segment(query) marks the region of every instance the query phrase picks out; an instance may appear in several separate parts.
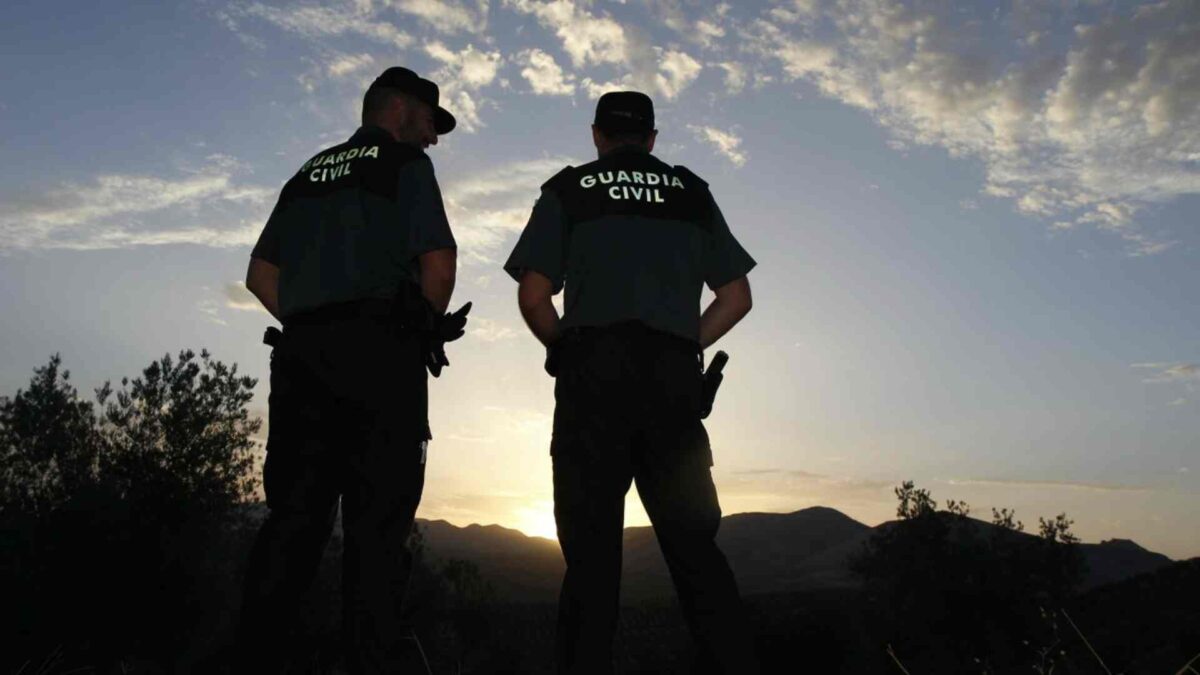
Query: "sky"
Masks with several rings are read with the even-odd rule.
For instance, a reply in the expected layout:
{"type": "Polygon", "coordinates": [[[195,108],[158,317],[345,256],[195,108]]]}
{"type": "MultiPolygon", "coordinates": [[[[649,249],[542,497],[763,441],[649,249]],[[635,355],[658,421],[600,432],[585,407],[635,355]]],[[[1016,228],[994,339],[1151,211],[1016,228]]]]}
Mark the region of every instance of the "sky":
{"type": "MultiPolygon", "coordinates": [[[[753,312],[716,346],[732,357],[709,427],[723,512],[787,512],[822,504],[871,525],[895,518],[894,486],[911,479],[939,500],[965,500],[979,518],[1007,506],[1034,532],[1039,518],[1066,512],[1084,542],[1126,538],[1176,559],[1200,556],[1200,264],[1200,3],[1190,0],[1151,3],[1051,0],[969,3],[881,0],[801,0],[735,4],[677,0],[358,0],[284,3],[248,1],[57,3],[16,1],[0,10],[0,395],[13,395],[56,352],[82,391],[135,374],[162,354],[204,348],[259,380],[251,410],[265,415],[269,354],[260,337],[272,320],[242,286],[250,250],[284,182],[317,150],[346,140],[357,127],[362,91],[385,67],[402,64],[436,81],[460,126],[430,150],[460,252],[454,305],[474,301],[467,336],[448,349],[452,366],[431,384],[431,442],[420,518],[511,526],[533,535],[554,536],[549,444],[554,382],[542,371],[543,351],[521,322],[512,281],[501,270],[544,181],[563,166],[594,160],[589,127],[597,96],[611,89],[642,89],[656,101],[659,156],[706,178],[734,233],[755,259],[753,312]]],[[[632,489],[625,524],[648,523],[632,489]]]]}

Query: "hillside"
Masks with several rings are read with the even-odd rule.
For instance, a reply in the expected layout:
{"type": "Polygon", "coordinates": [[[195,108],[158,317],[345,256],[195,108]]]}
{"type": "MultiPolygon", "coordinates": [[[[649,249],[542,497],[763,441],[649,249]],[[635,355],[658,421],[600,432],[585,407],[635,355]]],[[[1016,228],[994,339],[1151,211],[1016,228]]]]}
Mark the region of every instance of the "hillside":
{"type": "MultiPolygon", "coordinates": [[[[871,528],[831,508],[814,507],[786,514],[744,513],[724,517],[717,540],[729,559],[744,594],[762,594],[813,590],[857,588],[858,583],[847,568],[846,557],[858,551],[874,532],[895,526],[893,521],[871,528]]],[[[564,568],[557,541],[534,537],[498,525],[457,527],[444,521],[422,521],[428,552],[437,559],[465,559],[478,565],[482,575],[492,583],[501,599],[516,602],[554,602],[564,568]]],[[[627,603],[667,599],[673,594],[668,573],[651,527],[634,527],[625,529],[622,586],[622,600],[627,603]]],[[[1129,540],[1109,540],[1096,544],[1080,544],[1089,568],[1083,591],[1160,569],[1172,563],[1166,556],[1148,551],[1129,540]]],[[[973,519],[966,520],[982,534],[996,533],[995,525],[973,519]]],[[[1000,535],[1031,539],[1035,534],[1005,532],[1000,535]]]]}

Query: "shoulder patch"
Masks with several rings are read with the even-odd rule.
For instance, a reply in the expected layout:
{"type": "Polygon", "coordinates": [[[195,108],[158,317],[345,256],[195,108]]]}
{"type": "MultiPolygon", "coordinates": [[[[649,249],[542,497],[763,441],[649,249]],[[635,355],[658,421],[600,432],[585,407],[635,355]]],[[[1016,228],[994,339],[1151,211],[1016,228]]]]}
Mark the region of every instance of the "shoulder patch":
{"type": "Polygon", "coordinates": [[[707,182],[702,179],[685,166],[681,165],[675,165],[674,168],[680,175],[690,182],[694,182],[700,186],[704,187],[708,186],[707,182]]]}
{"type": "Polygon", "coordinates": [[[575,174],[575,167],[568,165],[542,184],[541,188],[545,190],[560,191],[562,186],[570,182],[575,174]]]}

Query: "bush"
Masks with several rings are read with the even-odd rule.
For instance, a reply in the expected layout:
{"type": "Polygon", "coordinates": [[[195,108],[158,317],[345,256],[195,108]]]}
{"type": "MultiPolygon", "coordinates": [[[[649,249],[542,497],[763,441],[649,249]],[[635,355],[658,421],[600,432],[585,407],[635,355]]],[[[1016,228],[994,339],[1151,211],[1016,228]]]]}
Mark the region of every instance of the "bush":
{"type": "Polygon", "coordinates": [[[991,525],[968,517],[969,505],[951,500],[941,512],[928,493],[907,482],[895,489],[900,520],[881,529],[851,561],[851,570],[865,581],[869,593],[880,601],[881,623],[889,641],[905,659],[905,666],[928,671],[975,669],[989,656],[993,666],[1010,665],[1013,658],[1025,658],[1028,647],[1022,643],[1043,630],[1042,608],[1059,607],[1078,590],[1086,571],[1077,538],[1069,531],[1072,522],[1062,513],[1053,520],[1040,519],[1041,530],[1038,538],[1022,533],[1024,527],[1008,509],[994,511],[991,525]]]}
{"type": "Polygon", "coordinates": [[[100,416],[91,402],[81,401],[57,355],[36,371],[28,389],[0,399],[0,448],[4,461],[0,481],[0,529],[7,545],[3,548],[4,592],[17,612],[5,613],[6,634],[18,636],[17,653],[4,655],[20,664],[63,647],[65,664],[104,665],[137,651],[164,663],[185,650],[201,627],[199,622],[215,613],[229,599],[235,561],[229,557],[230,539],[239,535],[238,509],[256,489],[251,451],[260,422],[249,418],[246,408],[256,381],[202,353],[183,351],[176,361],[166,356],[147,367],[137,379],[123,379],[118,393],[107,383],[96,392],[100,416]]]}

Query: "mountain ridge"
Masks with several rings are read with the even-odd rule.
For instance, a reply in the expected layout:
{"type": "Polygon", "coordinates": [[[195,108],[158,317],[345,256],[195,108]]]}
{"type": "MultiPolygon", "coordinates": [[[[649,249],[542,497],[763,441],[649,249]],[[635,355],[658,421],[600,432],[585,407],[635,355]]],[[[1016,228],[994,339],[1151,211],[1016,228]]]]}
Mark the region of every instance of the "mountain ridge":
{"type": "MultiPolygon", "coordinates": [[[[896,526],[896,520],[870,527],[830,507],[815,506],[787,513],[747,512],[723,516],[717,539],[737,577],[743,595],[830,589],[854,589],[862,585],[849,571],[845,558],[860,549],[875,532],[896,526]]],[[[497,524],[456,526],[444,520],[419,519],[429,555],[436,560],[462,559],[475,563],[502,599],[526,602],[553,602],[557,597],[564,566],[557,541],[534,536],[497,524]]],[[[673,594],[670,578],[651,526],[626,527],[623,536],[622,602],[631,603],[672,598],[673,594]]],[[[1087,590],[1156,570],[1174,562],[1169,557],[1150,551],[1129,539],[1110,539],[1094,544],[1079,544],[1090,570],[1081,590],[1087,590]]],[[[999,526],[968,517],[981,533],[991,532],[999,526]]],[[[1035,537],[1027,533],[1010,533],[1015,537],[1035,537]]]]}

